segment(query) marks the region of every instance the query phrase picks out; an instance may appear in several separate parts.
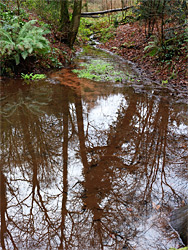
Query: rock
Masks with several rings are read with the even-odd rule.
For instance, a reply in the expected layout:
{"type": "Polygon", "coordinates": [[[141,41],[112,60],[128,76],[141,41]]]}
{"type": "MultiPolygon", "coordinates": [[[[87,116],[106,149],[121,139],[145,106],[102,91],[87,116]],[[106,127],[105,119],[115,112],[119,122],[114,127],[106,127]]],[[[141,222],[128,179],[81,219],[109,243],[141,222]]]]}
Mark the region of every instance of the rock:
{"type": "Polygon", "coordinates": [[[179,208],[173,211],[171,216],[170,217],[170,223],[173,228],[178,232],[183,242],[187,247],[188,245],[188,205],[185,206],[180,208],[179,208]]]}

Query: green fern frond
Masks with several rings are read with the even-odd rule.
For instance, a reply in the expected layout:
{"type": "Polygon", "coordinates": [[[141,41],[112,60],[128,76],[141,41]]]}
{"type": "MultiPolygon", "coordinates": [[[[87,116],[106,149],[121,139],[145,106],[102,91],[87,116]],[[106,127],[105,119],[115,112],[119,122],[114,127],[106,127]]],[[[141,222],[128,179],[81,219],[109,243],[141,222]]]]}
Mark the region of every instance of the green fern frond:
{"type": "MultiPolygon", "coordinates": [[[[11,32],[2,28],[0,28],[0,54],[4,55],[5,54],[11,56],[15,59],[16,64],[17,66],[20,62],[20,56],[24,59],[26,59],[29,55],[34,54],[39,54],[43,55],[49,52],[50,50],[49,41],[43,35],[47,33],[43,29],[35,26],[32,26],[38,21],[34,20],[32,20],[26,23],[21,27],[16,23],[14,27],[16,29],[12,29],[11,32]]],[[[11,59],[7,56],[7,60],[11,59]]]]}
{"type": "Polygon", "coordinates": [[[8,32],[1,28],[0,29],[0,38],[1,36],[0,40],[2,41],[6,41],[13,42],[12,38],[8,32]]]}
{"type": "Polygon", "coordinates": [[[21,53],[21,55],[25,61],[26,57],[27,59],[28,54],[28,53],[29,52],[25,51],[21,53]]]}
{"type": "Polygon", "coordinates": [[[24,38],[28,33],[29,31],[33,29],[33,28],[32,24],[33,25],[38,21],[34,20],[32,20],[24,24],[19,33],[18,40],[19,42],[19,38],[24,38]]]}
{"type": "Polygon", "coordinates": [[[20,55],[18,53],[14,55],[14,58],[17,66],[20,62],[20,55]]]}

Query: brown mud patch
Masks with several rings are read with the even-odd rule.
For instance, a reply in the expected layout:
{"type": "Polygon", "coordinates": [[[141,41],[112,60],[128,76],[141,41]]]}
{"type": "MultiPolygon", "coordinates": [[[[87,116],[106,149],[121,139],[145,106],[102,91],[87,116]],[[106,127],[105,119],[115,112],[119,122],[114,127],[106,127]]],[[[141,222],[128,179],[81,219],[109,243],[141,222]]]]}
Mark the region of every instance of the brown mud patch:
{"type": "Polygon", "coordinates": [[[95,83],[94,81],[88,79],[80,78],[75,74],[73,73],[71,68],[62,68],[60,71],[56,72],[54,72],[49,75],[50,79],[55,80],[53,81],[57,82],[62,85],[65,86],[72,88],[77,94],[80,93],[80,94],[82,93],[88,98],[95,95],[95,96],[99,94],[100,91],[96,88],[95,83]]]}

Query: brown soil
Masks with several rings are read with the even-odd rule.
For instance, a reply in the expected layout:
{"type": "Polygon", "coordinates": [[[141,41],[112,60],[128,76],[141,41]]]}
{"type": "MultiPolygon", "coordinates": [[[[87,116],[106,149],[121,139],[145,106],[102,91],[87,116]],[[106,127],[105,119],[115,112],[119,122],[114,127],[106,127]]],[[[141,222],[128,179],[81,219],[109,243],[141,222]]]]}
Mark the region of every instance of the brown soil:
{"type": "Polygon", "coordinates": [[[168,80],[169,84],[177,87],[184,88],[188,87],[188,60],[186,57],[186,49],[182,54],[177,60],[175,56],[169,63],[170,64],[158,62],[154,57],[146,56],[144,49],[148,44],[145,35],[144,26],[139,25],[139,23],[129,23],[124,25],[120,25],[117,29],[115,37],[111,39],[103,45],[99,45],[102,47],[120,55],[126,59],[133,62],[153,79],[162,82],[162,80],[168,80]],[[173,71],[174,73],[174,78],[173,75],[173,71]]]}

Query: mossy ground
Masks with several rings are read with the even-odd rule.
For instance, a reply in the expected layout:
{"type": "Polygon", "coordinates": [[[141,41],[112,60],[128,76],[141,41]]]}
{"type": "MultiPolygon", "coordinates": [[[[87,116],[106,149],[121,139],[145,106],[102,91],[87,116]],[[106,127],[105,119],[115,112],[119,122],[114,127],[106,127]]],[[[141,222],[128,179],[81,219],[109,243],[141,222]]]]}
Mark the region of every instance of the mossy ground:
{"type": "Polygon", "coordinates": [[[81,68],[72,70],[73,72],[77,74],[79,78],[84,78],[97,81],[106,81],[117,82],[130,81],[134,80],[134,77],[132,76],[127,72],[115,69],[114,65],[112,62],[108,62],[102,59],[94,59],[89,62],[80,64],[81,68]]]}

